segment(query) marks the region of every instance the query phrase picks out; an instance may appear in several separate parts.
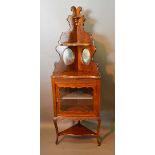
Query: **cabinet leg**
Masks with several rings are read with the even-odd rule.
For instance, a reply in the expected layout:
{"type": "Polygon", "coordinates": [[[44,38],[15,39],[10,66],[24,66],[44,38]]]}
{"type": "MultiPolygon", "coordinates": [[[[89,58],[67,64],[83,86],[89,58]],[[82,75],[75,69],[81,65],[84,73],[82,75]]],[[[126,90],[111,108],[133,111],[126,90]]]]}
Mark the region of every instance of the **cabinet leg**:
{"type": "Polygon", "coordinates": [[[101,120],[99,119],[98,119],[97,132],[97,142],[99,147],[101,144],[99,133],[100,129],[101,120]]]}
{"type": "Polygon", "coordinates": [[[56,131],[56,141],[55,143],[57,146],[58,142],[58,138],[59,134],[58,136],[59,133],[58,132],[57,119],[53,119],[54,124],[56,131]]]}

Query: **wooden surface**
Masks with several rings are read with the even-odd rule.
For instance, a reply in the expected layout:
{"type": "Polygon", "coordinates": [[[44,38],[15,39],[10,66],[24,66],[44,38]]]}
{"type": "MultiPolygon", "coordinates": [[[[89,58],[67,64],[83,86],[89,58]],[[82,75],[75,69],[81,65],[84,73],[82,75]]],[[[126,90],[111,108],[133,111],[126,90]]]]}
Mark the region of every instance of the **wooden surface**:
{"type": "MultiPolygon", "coordinates": [[[[77,115],[82,116],[87,116],[85,117],[92,116],[99,116],[100,114],[100,80],[98,79],[88,78],[90,79],[76,79],[58,78],[53,78],[52,81],[53,89],[53,93],[56,95],[53,95],[54,113],[55,115],[53,116],[58,116],[62,115],[67,116],[71,116],[76,114],[77,117],[77,115]],[[92,93],[93,99],[93,103],[92,101],[93,106],[93,110],[91,111],[84,111],[85,105],[82,106],[82,103],[81,105],[83,109],[84,110],[78,111],[80,110],[65,111],[61,111],[61,107],[60,109],[61,103],[60,104],[61,99],[60,94],[60,89],[63,88],[91,88],[93,91],[93,95],[92,93]]],[[[76,110],[76,107],[75,108],[76,110]]]]}
{"type": "Polygon", "coordinates": [[[75,42],[69,43],[65,42],[60,45],[67,46],[89,46],[91,44],[89,43],[81,43],[75,42]]]}
{"type": "Polygon", "coordinates": [[[88,72],[84,71],[86,72],[71,71],[65,71],[61,70],[57,69],[59,70],[54,70],[52,77],[53,78],[58,78],[56,79],[60,78],[71,79],[69,78],[74,79],[100,79],[101,77],[99,72],[98,71],[94,72],[90,72],[90,71],[88,72]]]}
{"type": "Polygon", "coordinates": [[[99,134],[100,124],[100,80],[101,76],[98,70],[98,66],[93,60],[93,58],[96,48],[94,45],[92,35],[84,31],[84,25],[85,17],[79,13],[83,10],[81,7],[76,8],[73,6],[70,10],[74,13],[68,16],[67,20],[68,20],[70,28],[69,31],[62,33],[61,38],[60,36],[59,44],[56,48],[56,50],[59,54],[60,58],[59,62],[55,63],[53,74],[51,75],[53,103],[54,117],[53,119],[57,135],[56,140],[56,144],[58,144],[58,137],[61,135],[95,135],[97,138],[97,142],[100,146],[99,134]],[[61,132],[58,131],[58,127],[57,122],[58,119],[62,119],[83,120],[90,120],[88,119],[96,120],[98,123],[96,133],[90,130],[83,126],[79,123],[72,127],[61,132]],[[60,95],[60,91],[62,88],[65,89],[71,88],[74,89],[91,88],[92,90],[91,103],[90,100],[85,101],[78,96],[71,99],[73,100],[65,100],[64,102],[65,96],[64,98],[60,95]],[[73,64],[69,65],[65,65],[63,61],[63,52],[66,47],[69,47],[73,52],[75,56],[75,60],[73,64]],[[87,48],[90,52],[91,60],[88,66],[81,61],[82,53],[82,49],[87,48]]]}
{"type": "Polygon", "coordinates": [[[69,31],[65,32],[62,33],[60,37],[59,44],[56,48],[56,50],[58,53],[60,57],[60,59],[59,63],[55,63],[55,72],[59,72],[72,71],[79,73],[78,72],[82,71],[94,73],[97,71],[97,66],[92,59],[94,59],[93,58],[96,48],[93,41],[92,35],[84,31],[84,24],[85,18],[84,16],[80,14],[80,12],[82,9],[81,7],[75,8],[74,6],[70,8],[72,9],[70,10],[74,13],[73,14],[68,16],[67,20],[69,24],[70,28],[69,31]],[[64,63],[62,57],[64,50],[66,47],[62,47],[62,46],[66,46],[70,48],[73,52],[75,56],[76,61],[71,65],[67,66],[64,63]],[[92,60],[89,65],[86,65],[81,62],[82,51],[85,47],[86,48],[90,51],[91,59],[92,60]]]}
{"type": "Polygon", "coordinates": [[[69,135],[76,136],[74,135],[79,136],[88,136],[93,135],[91,136],[96,136],[96,133],[87,128],[81,124],[79,123],[77,123],[77,124],[65,130],[58,133],[60,135],[69,135]]]}

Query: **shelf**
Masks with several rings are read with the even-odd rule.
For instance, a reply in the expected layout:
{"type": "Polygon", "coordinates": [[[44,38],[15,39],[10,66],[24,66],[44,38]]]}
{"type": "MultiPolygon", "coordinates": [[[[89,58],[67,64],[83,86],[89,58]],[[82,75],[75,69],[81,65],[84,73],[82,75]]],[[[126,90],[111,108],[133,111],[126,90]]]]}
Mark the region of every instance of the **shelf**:
{"type": "Polygon", "coordinates": [[[77,43],[79,42],[67,43],[68,42],[60,44],[63,46],[89,46],[91,44],[89,43],[77,43]]]}
{"type": "Polygon", "coordinates": [[[83,135],[88,136],[96,136],[96,133],[92,131],[81,124],[79,123],[75,125],[59,133],[58,135],[63,135],[78,136],[85,136],[83,135]]]}
{"type": "Polygon", "coordinates": [[[91,88],[60,88],[60,107],[61,111],[66,112],[74,112],[76,113],[81,112],[85,113],[83,112],[92,112],[93,110],[93,89],[91,88]]]}
{"type": "Polygon", "coordinates": [[[91,94],[78,92],[72,92],[64,94],[61,98],[62,100],[65,99],[93,99],[93,96],[91,94]]]}
{"type": "Polygon", "coordinates": [[[86,100],[84,99],[88,100],[92,100],[93,98],[93,92],[91,91],[94,91],[90,88],[61,88],[60,92],[61,96],[60,94],[60,99],[64,100],[67,99],[67,100],[70,99],[77,99],[86,100]]]}

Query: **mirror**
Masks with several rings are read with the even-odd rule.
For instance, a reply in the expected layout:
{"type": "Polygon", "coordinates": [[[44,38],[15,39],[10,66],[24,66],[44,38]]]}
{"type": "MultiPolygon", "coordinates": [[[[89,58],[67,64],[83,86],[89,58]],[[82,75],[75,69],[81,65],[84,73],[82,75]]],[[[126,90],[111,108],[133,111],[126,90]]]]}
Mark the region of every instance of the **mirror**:
{"type": "Polygon", "coordinates": [[[88,49],[83,49],[82,54],[82,62],[87,65],[90,63],[91,57],[90,53],[88,49]]]}
{"type": "Polygon", "coordinates": [[[75,57],[73,52],[70,48],[66,48],[64,51],[63,56],[63,60],[65,64],[66,65],[70,65],[74,63],[74,61],[75,57]]]}

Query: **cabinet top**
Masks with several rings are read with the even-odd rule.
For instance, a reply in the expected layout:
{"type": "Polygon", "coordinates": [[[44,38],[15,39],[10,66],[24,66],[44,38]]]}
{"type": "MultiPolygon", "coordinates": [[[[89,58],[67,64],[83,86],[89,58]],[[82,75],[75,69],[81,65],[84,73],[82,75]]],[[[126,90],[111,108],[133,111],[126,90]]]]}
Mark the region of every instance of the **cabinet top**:
{"type": "Polygon", "coordinates": [[[87,78],[96,79],[100,79],[101,78],[101,74],[100,76],[99,72],[95,72],[97,73],[93,72],[92,73],[90,72],[84,72],[86,73],[80,72],[53,72],[52,76],[50,77],[55,78],[67,78],[82,79],[89,79],[87,78]]]}
{"type": "Polygon", "coordinates": [[[53,76],[59,76],[66,77],[64,76],[73,77],[82,77],[89,76],[97,78],[99,77],[99,73],[97,65],[93,60],[93,57],[95,53],[96,49],[96,48],[93,41],[92,35],[87,32],[85,32],[84,27],[85,18],[84,15],[81,15],[82,7],[78,7],[72,6],[71,9],[72,13],[73,14],[68,16],[67,20],[69,24],[69,30],[61,34],[60,39],[56,48],[56,50],[59,55],[60,59],[58,63],[55,63],[54,69],[53,76]]]}

